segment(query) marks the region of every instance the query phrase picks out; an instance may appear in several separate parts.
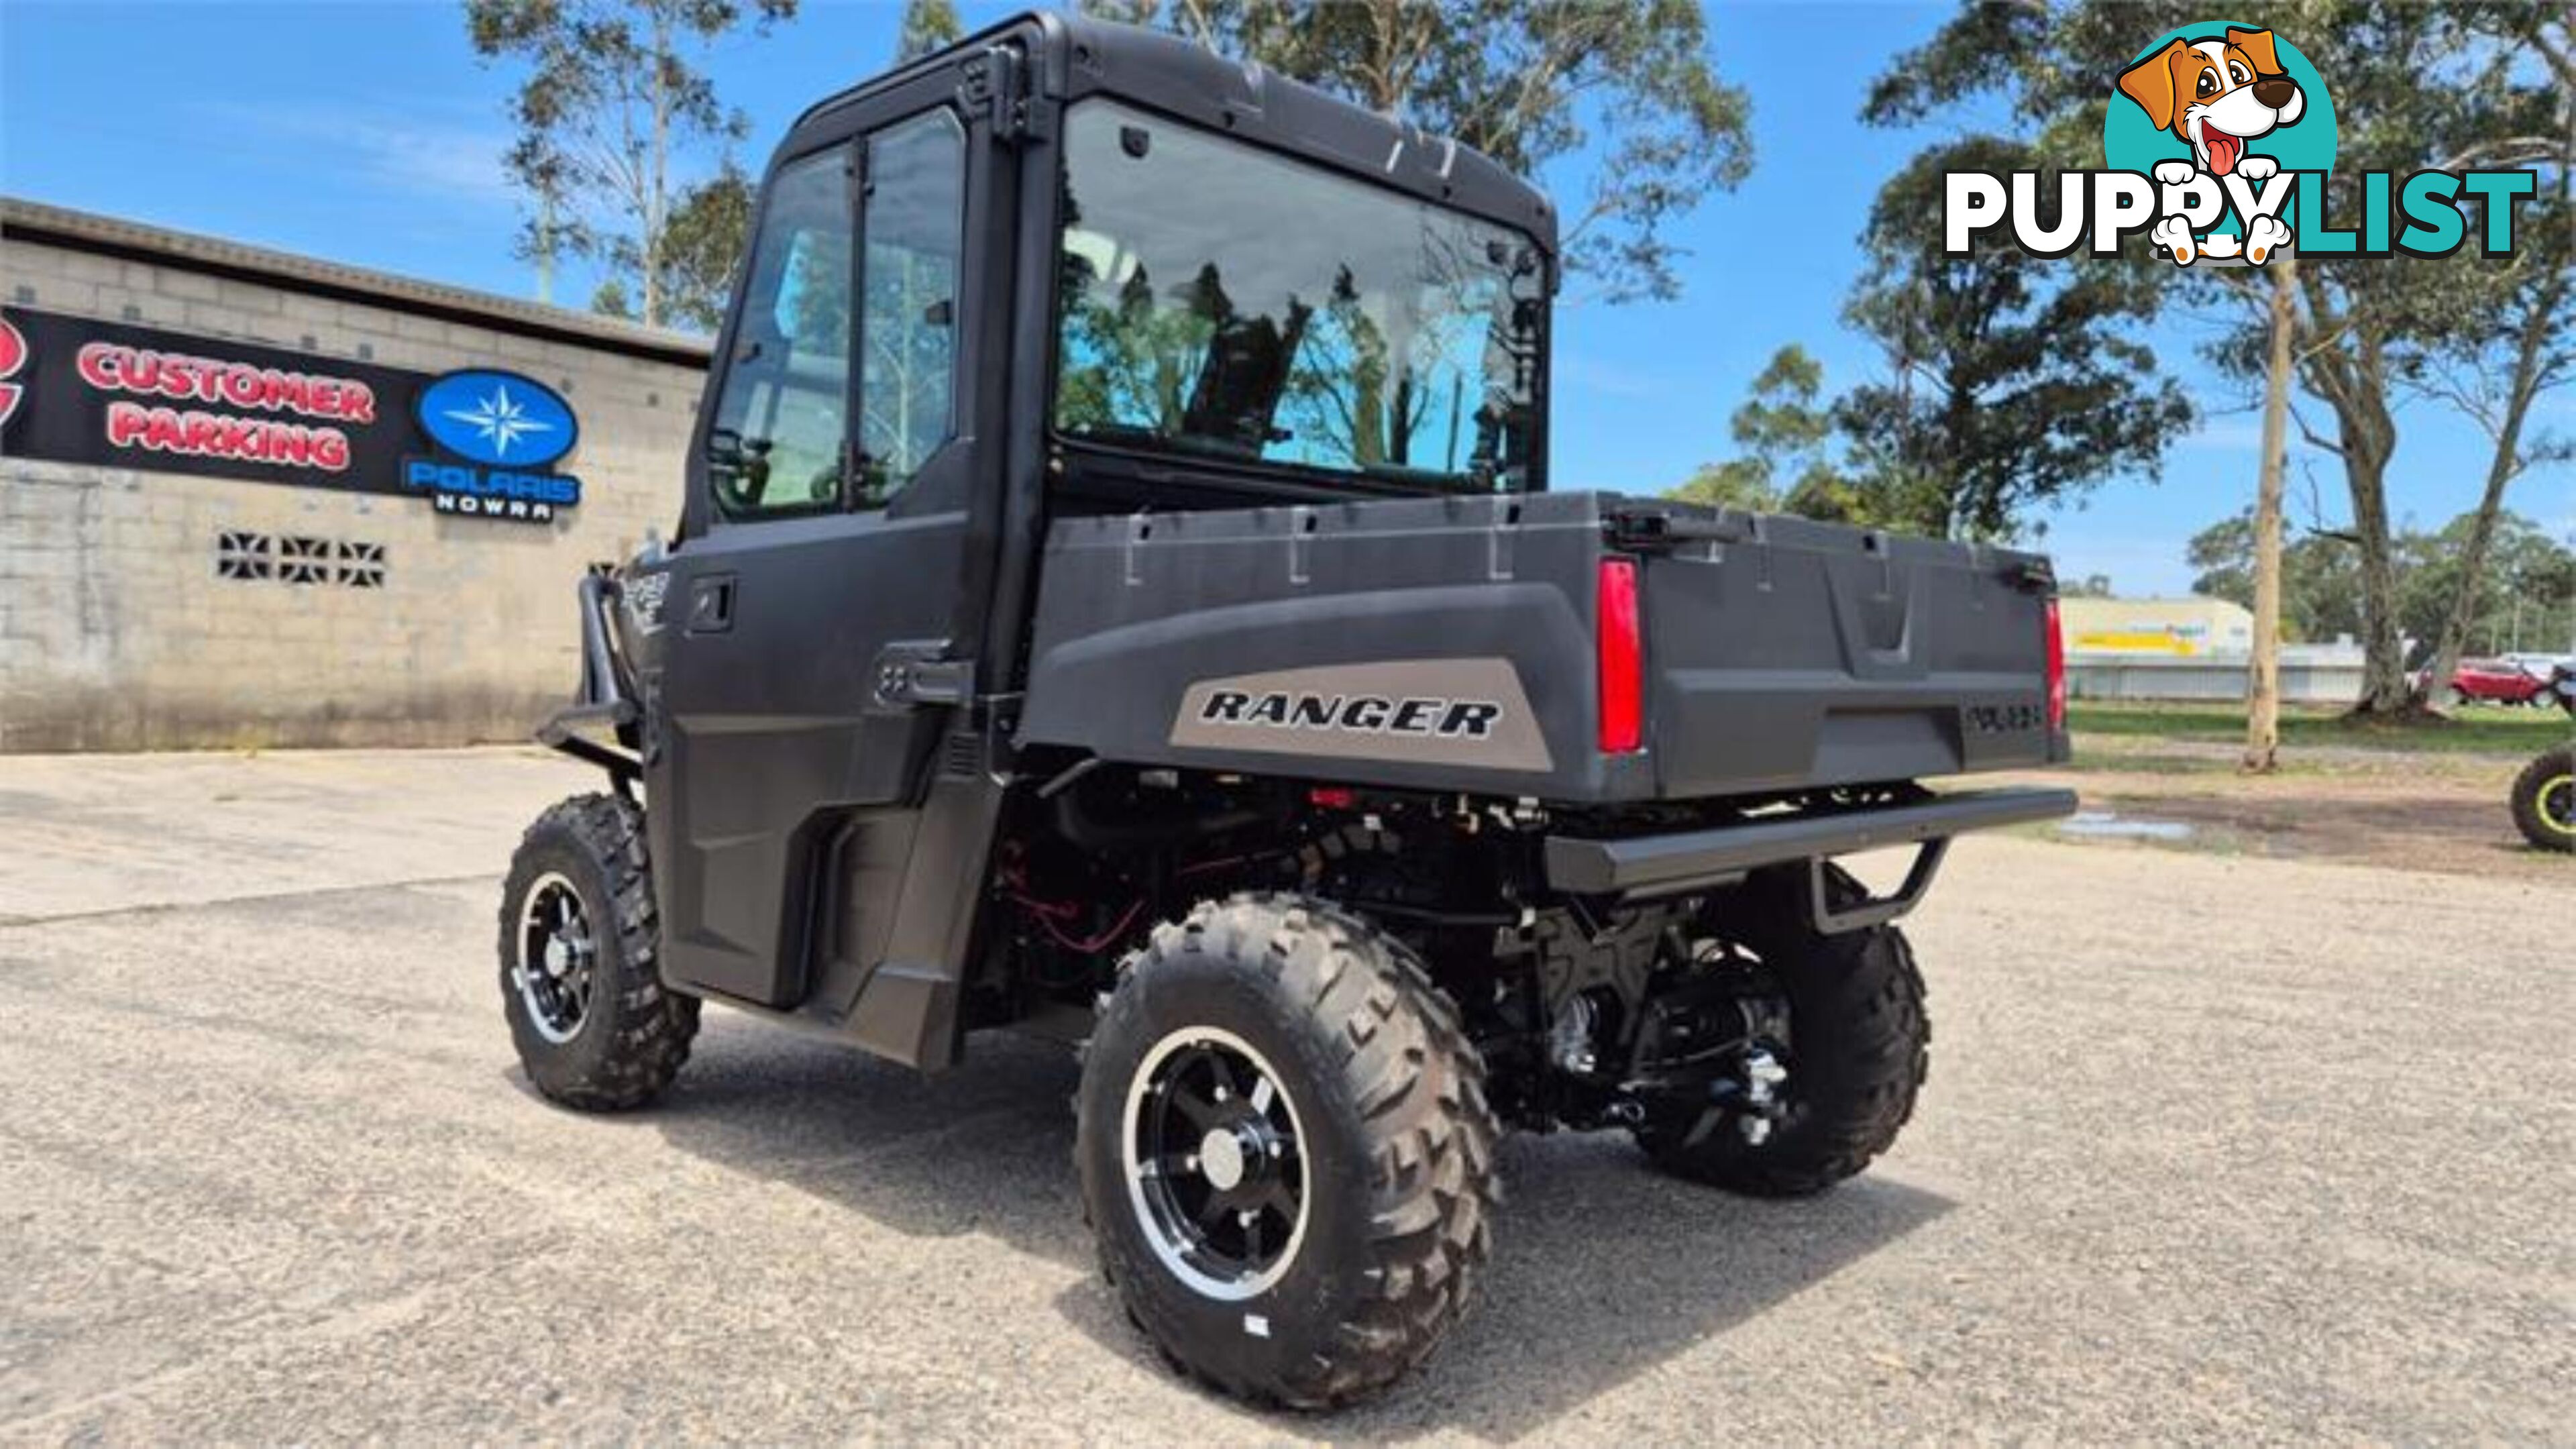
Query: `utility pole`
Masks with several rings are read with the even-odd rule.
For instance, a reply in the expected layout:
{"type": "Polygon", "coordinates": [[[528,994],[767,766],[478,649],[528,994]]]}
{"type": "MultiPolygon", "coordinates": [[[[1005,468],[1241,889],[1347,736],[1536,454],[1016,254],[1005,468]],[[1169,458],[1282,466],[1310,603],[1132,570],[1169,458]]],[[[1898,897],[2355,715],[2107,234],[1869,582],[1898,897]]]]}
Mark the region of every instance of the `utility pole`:
{"type": "Polygon", "coordinates": [[[2270,334],[2254,532],[2256,570],[2252,651],[2249,666],[2247,733],[2240,769],[2247,773],[2270,773],[2276,768],[2279,737],[2279,655],[2282,549],[2282,505],[2294,326],[2295,255],[2281,253],[2271,261],[2270,334]]]}

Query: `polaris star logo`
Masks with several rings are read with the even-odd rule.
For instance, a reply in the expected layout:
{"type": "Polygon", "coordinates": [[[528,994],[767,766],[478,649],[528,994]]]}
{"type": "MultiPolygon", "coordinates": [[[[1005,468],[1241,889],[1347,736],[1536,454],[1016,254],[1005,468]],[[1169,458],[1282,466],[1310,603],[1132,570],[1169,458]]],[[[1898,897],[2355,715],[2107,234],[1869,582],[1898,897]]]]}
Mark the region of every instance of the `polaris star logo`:
{"type": "Polygon", "coordinates": [[[1257,695],[1237,689],[1210,692],[1198,716],[1203,722],[1288,728],[1481,739],[1489,737],[1504,711],[1500,702],[1485,700],[1453,700],[1431,697],[1392,699],[1375,696],[1272,692],[1257,695]]]}
{"type": "Polygon", "coordinates": [[[445,417],[467,424],[497,457],[507,458],[512,447],[526,437],[555,431],[555,424],[530,415],[524,402],[511,397],[506,383],[496,381],[493,392],[469,409],[450,409],[445,417]]]}
{"type": "Polygon", "coordinates": [[[470,369],[446,374],[432,381],[419,395],[414,410],[423,431],[448,453],[482,466],[537,471],[570,453],[578,439],[578,425],[570,405],[551,389],[524,375],[493,369],[470,369]]]}

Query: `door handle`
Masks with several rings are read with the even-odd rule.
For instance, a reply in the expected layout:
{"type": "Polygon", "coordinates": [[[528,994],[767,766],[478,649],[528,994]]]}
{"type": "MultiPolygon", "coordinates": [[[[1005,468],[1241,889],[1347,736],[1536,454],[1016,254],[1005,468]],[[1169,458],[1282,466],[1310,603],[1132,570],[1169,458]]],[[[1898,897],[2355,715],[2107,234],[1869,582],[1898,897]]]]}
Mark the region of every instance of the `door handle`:
{"type": "Polygon", "coordinates": [[[736,584],[735,576],[728,574],[693,578],[691,582],[686,629],[691,634],[727,632],[732,625],[736,584]]]}

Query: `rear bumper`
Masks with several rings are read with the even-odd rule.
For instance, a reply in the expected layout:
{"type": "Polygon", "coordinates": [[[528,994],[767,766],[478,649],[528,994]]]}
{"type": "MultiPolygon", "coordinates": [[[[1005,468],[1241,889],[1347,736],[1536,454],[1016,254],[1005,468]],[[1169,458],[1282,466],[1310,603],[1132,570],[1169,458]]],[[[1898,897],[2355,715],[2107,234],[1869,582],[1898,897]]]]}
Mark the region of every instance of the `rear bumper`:
{"type": "Polygon", "coordinates": [[[1962,833],[2065,817],[2078,807],[2072,790],[2047,788],[2003,788],[1951,794],[1909,804],[1745,823],[1697,831],[1608,839],[1551,836],[1544,844],[1544,866],[1550,887],[1571,894],[1642,896],[1670,895],[1727,883],[1761,867],[1885,847],[1943,840],[1962,833]]]}

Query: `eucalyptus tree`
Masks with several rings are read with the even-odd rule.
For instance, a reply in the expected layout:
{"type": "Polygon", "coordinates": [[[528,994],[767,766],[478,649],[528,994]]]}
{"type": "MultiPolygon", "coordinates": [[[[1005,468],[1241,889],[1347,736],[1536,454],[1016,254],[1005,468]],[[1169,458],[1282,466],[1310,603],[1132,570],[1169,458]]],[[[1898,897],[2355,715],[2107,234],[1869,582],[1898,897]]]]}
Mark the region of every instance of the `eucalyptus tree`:
{"type": "Polygon", "coordinates": [[[524,64],[524,76],[507,104],[519,132],[504,161],[534,210],[519,247],[546,274],[566,254],[590,259],[605,273],[598,301],[604,310],[633,311],[648,326],[701,318],[720,298],[741,243],[746,185],[721,167],[725,149],[748,132],[747,116],[722,104],[701,62],[713,44],[747,26],[757,32],[794,15],[799,0],[463,0],[469,40],[480,57],[524,64]],[[692,184],[686,176],[688,155],[711,148],[721,163],[711,180],[692,184]],[[685,220],[688,265],[674,267],[674,222],[685,220]],[[700,197],[702,186],[728,187],[728,192],[700,197]]]}

